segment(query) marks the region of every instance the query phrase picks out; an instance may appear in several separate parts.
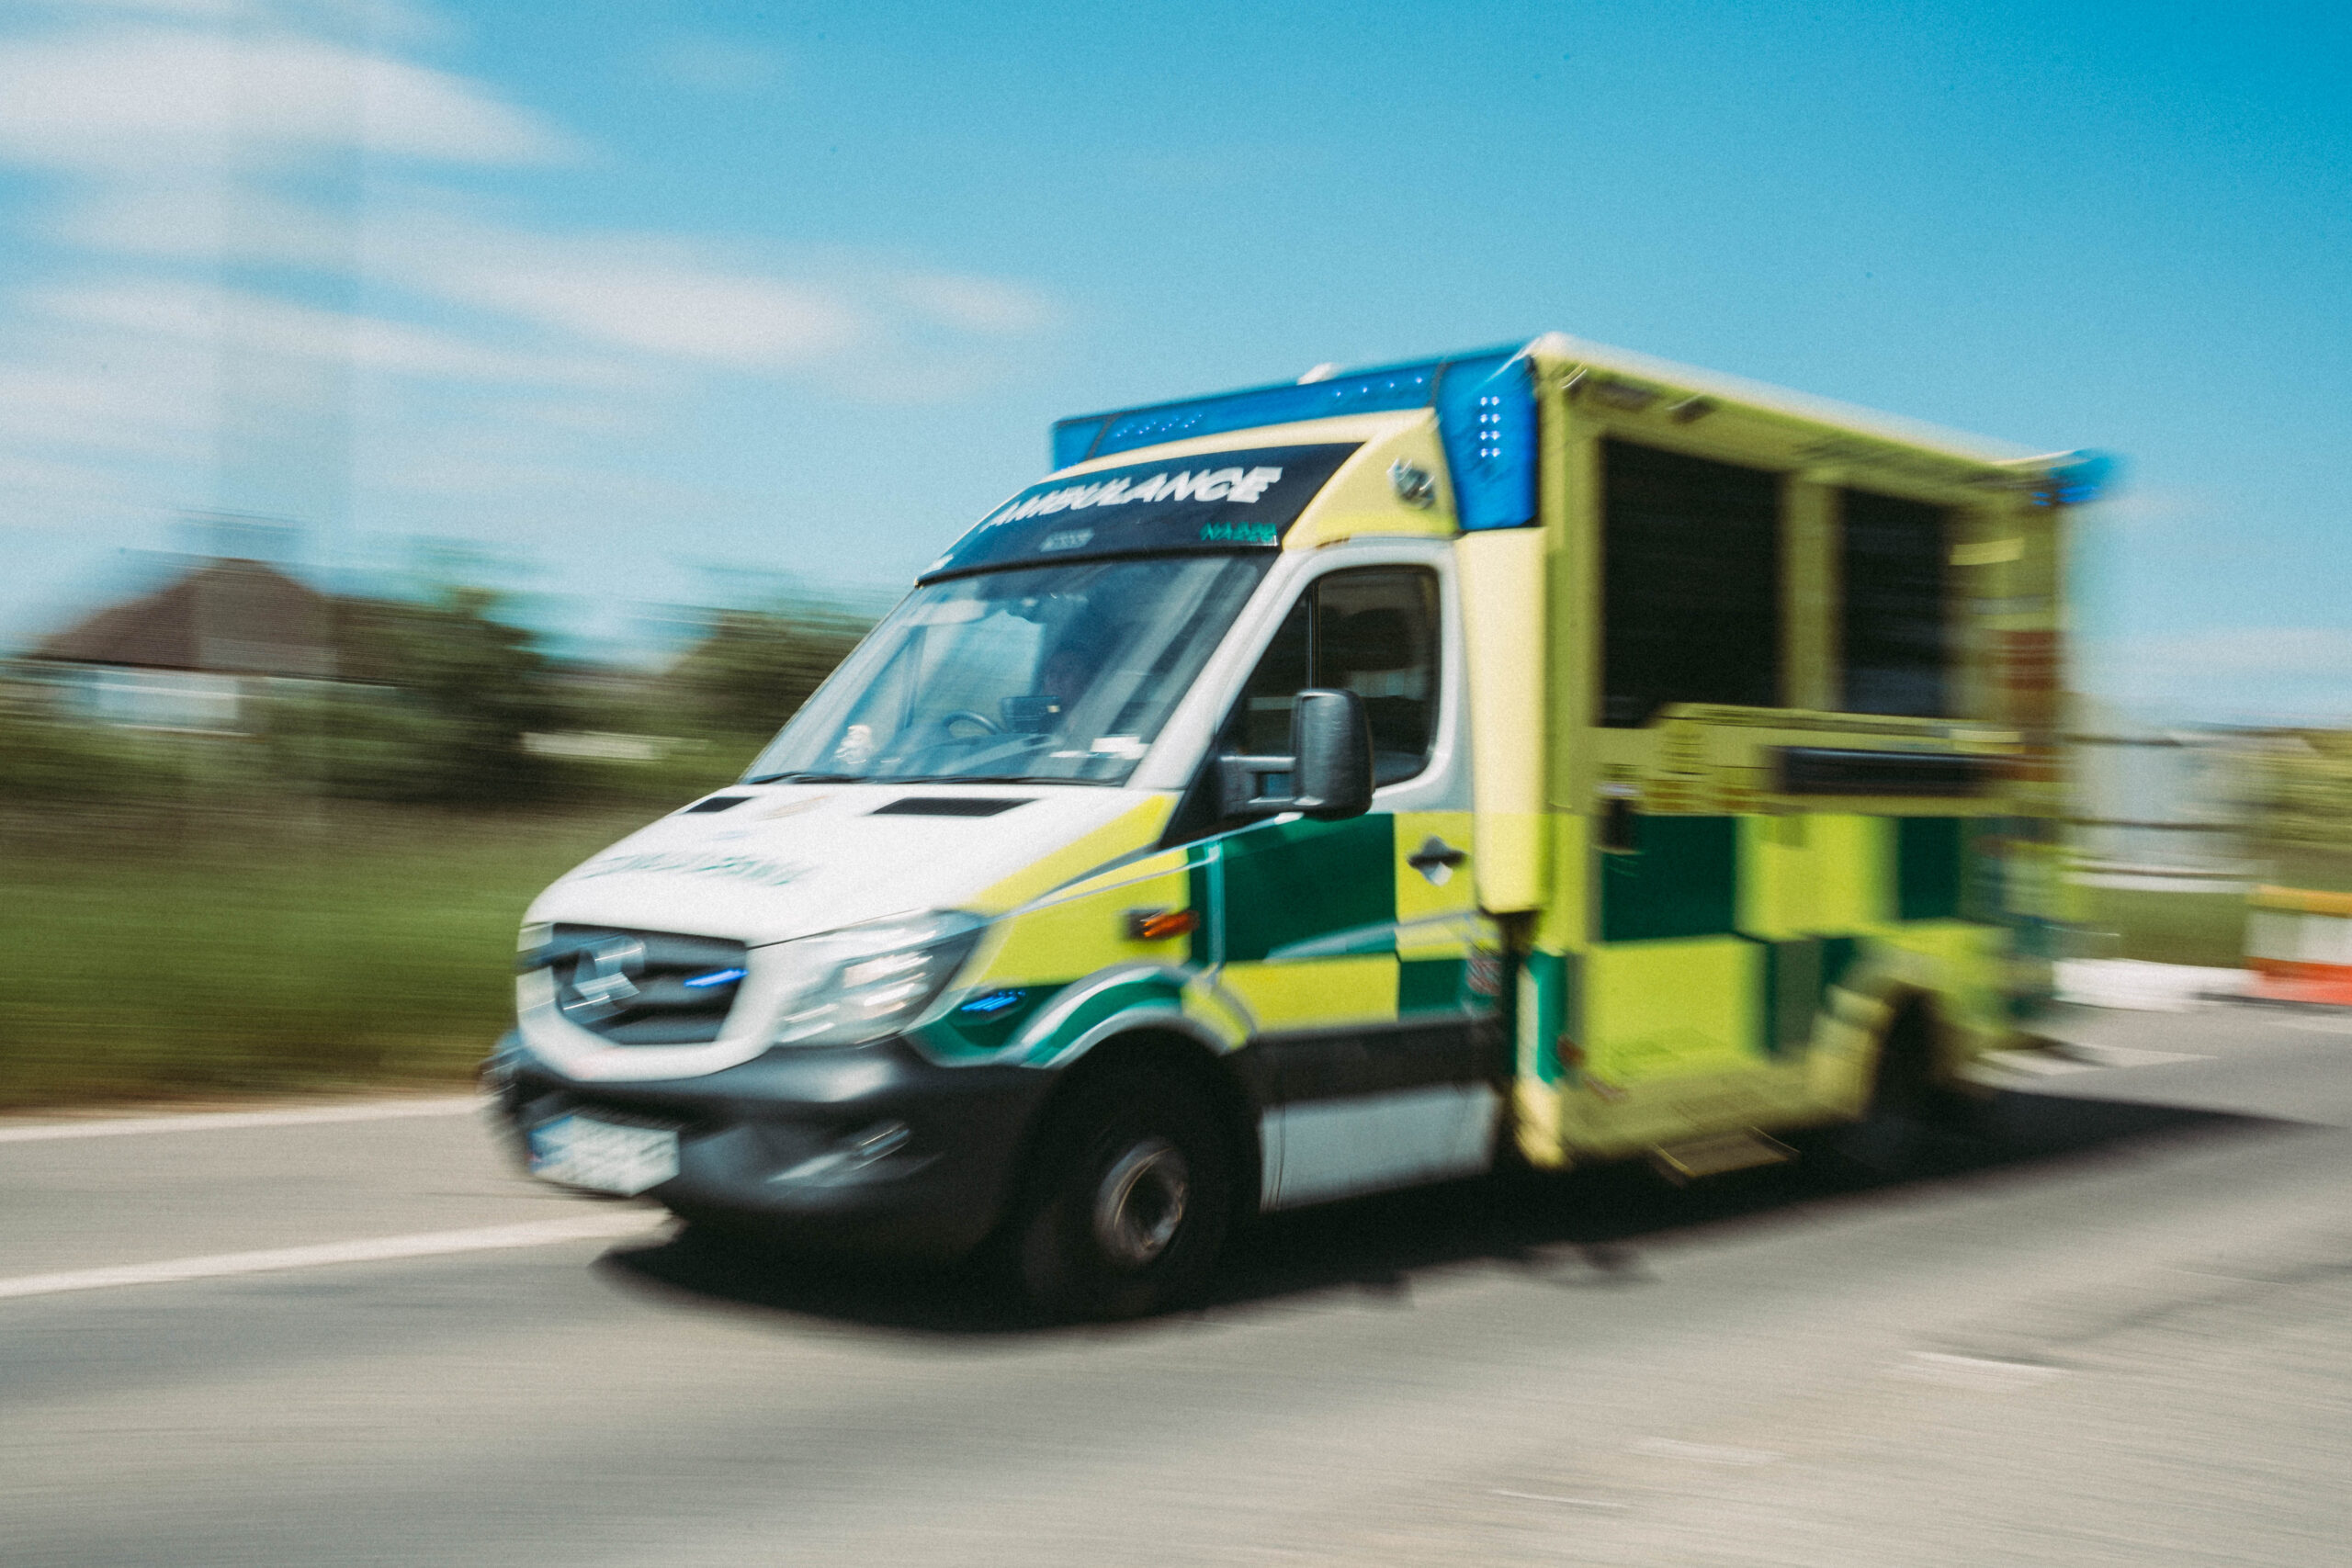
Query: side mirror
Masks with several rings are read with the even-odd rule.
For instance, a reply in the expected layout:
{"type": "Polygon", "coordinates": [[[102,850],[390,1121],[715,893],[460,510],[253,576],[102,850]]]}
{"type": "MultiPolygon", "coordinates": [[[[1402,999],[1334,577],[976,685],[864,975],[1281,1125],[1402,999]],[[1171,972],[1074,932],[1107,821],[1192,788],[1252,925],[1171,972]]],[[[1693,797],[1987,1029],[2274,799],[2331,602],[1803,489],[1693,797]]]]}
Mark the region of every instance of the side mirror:
{"type": "Polygon", "coordinates": [[[1364,814],[1372,805],[1374,769],[1368,723],[1361,697],[1348,691],[1309,689],[1297,694],[1292,717],[1291,755],[1283,757],[1229,756],[1219,759],[1222,809],[1227,818],[1293,810],[1318,819],[1339,819],[1364,814]]]}

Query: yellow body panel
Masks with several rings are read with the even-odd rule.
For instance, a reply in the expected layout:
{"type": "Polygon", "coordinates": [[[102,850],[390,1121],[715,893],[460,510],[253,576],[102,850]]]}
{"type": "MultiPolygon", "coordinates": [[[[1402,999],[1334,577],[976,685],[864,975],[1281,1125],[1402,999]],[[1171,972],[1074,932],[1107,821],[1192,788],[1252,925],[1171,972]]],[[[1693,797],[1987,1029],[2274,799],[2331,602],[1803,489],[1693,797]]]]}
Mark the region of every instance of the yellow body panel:
{"type": "Polygon", "coordinates": [[[998,923],[1002,938],[976,972],[975,985],[1012,986],[1064,981],[1122,963],[1182,961],[1186,948],[1181,938],[1137,942],[1127,935],[1127,914],[1135,910],[1182,911],[1188,908],[1188,880],[1180,858],[1176,869],[1125,877],[1112,875],[1091,879],[1070,893],[998,923]]]}
{"type": "Polygon", "coordinates": [[[1218,973],[1219,985],[1246,1009],[1259,1032],[1306,1031],[1356,1023],[1390,1021],[1396,1017],[1398,959],[1385,953],[1290,963],[1256,961],[1226,964],[1218,973]]]}
{"type": "Polygon", "coordinates": [[[1400,959],[1460,956],[1464,944],[1462,921],[1475,917],[1480,905],[1471,870],[1486,852],[1482,831],[1474,838],[1474,818],[1465,812],[1396,813],[1393,873],[1397,931],[1396,952],[1400,959]],[[1449,874],[1442,882],[1434,883],[1408,863],[1409,857],[1431,837],[1471,854],[1470,865],[1449,874]]]}
{"type": "Polygon", "coordinates": [[[1476,870],[1480,901],[1492,912],[1530,910],[1543,904],[1548,884],[1548,846],[1544,829],[1545,696],[1543,662],[1530,654],[1544,644],[1545,538],[1539,529],[1510,529],[1464,536],[1456,548],[1469,682],[1474,789],[1482,849],[1476,870]]]}
{"type": "Polygon", "coordinates": [[[1118,818],[1065,846],[1046,854],[985,890],[973,903],[979,912],[994,914],[1011,910],[1089,874],[1107,863],[1152,844],[1159,836],[1177,803],[1175,795],[1148,795],[1118,818]]]}
{"type": "Polygon", "coordinates": [[[1317,495],[1283,538],[1287,550],[1313,550],[1357,536],[1447,537],[1454,532],[1453,508],[1433,416],[1422,415],[1416,423],[1368,442],[1317,495]],[[1430,505],[1417,508],[1400,502],[1390,476],[1391,467],[1402,462],[1430,476],[1437,489],[1430,505]]]}
{"type": "Polygon", "coordinates": [[[1739,927],[1746,933],[1780,941],[1823,933],[1853,933],[1874,930],[1892,919],[1887,904],[1890,819],[1841,813],[1789,813],[1740,818],[1739,927]]]}
{"type": "Polygon", "coordinates": [[[1754,1066],[1759,977],[1758,945],[1736,937],[1702,937],[1600,946],[1586,956],[1586,1070],[1591,1077],[1622,1088],[1644,1079],[1754,1066]]]}

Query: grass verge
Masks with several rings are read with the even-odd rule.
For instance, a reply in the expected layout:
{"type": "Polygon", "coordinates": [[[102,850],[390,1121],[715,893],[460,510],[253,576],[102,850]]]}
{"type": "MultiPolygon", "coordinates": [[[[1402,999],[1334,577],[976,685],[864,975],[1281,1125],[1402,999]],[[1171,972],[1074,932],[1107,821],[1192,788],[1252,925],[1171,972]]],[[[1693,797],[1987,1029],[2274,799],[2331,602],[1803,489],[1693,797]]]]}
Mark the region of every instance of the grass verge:
{"type": "Polygon", "coordinates": [[[529,897],[559,874],[651,816],[643,807],[516,816],[304,804],[283,814],[159,813],[13,818],[0,825],[0,947],[7,978],[0,987],[0,1108],[127,1099],[463,1081],[511,1017],[514,932],[529,897]]]}
{"type": "Polygon", "coordinates": [[[2090,931],[2110,934],[2112,941],[2102,941],[2095,933],[2086,943],[2087,953],[2174,964],[2233,967],[2242,964],[2246,903],[2244,894],[2087,887],[2081,890],[2090,931]]]}

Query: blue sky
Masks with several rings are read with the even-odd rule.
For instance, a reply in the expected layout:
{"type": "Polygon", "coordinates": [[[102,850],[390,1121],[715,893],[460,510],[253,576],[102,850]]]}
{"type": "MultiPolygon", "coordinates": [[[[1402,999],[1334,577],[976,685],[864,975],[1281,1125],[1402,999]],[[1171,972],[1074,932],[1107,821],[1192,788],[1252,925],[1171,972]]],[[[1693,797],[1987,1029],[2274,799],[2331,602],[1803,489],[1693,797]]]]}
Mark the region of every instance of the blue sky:
{"type": "Polygon", "coordinates": [[[123,579],[125,554],[187,541],[187,515],[218,510],[299,520],[312,569],[383,575],[414,562],[420,536],[476,552],[550,625],[633,636],[659,605],[771,595],[786,577],[877,591],[902,581],[962,525],[1039,472],[1055,415],[1560,330],[2031,445],[2121,453],[2128,487],[2086,530],[2083,676],[2092,690],[2163,718],[2352,714],[2352,119],[2343,109],[2352,22],[2337,8],[1905,5],[382,5],[365,0],[17,0],[0,18],[0,637],[23,637],[123,579]]]}

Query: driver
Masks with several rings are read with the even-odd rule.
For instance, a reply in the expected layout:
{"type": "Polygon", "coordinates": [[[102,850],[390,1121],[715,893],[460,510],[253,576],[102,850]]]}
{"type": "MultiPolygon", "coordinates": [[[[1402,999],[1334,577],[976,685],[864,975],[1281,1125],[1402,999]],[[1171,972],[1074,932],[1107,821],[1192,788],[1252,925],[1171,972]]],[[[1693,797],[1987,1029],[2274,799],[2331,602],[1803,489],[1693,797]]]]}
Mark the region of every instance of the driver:
{"type": "Polygon", "coordinates": [[[1057,716],[1066,716],[1094,682],[1107,658],[1110,641],[1094,628],[1078,628],[1064,636],[1041,665],[1036,678],[1038,694],[1051,699],[1057,716]]]}

